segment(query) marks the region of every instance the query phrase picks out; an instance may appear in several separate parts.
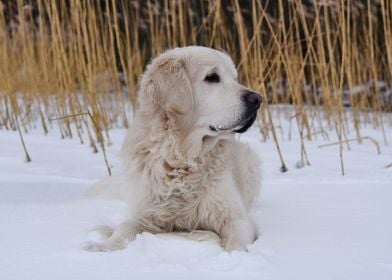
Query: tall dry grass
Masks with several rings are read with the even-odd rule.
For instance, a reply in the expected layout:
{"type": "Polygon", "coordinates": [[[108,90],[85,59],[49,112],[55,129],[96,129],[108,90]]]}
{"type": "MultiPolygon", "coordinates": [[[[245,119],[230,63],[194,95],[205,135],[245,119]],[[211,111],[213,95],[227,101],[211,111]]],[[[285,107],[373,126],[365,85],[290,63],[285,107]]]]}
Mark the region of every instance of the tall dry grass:
{"type": "MultiPolygon", "coordinates": [[[[291,103],[295,112],[283,112],[294,120],[301,139],[301,161],[308,163],[305,142],[330,129],[335,130],[339,140],[341,162],[343,171],[343,144],[347,142],[348,124],[353,122],[358,142],[364,137],[360,128],[367,122],[383,132],[385,144],[389,141],[385,126],[391,125],[391,117],[382,113],[392,109],[391,83],[392,77],[392,5],[390,0],[367,1],[321,0],[305,6],[300,0],[252,1],[245,5],[236,0],[155,1],[151,0],[144,2],[124,0],[8,1],[0,0],[0,94],[0,128],[19,131],[21,137],[39,122],[46,134],[57,125],[63,137],[78,137],[82,143],[87,142],[97,151],[96,141],[110,143],[109,130],[114,127],[128,127],[127,114],[135,104],[138,79],[150,57],[167,48],[197,44],[222,49],[228,52],[237,63],[241,81],[265,95],[268,104],[291,103]],[[345,106],[350,106],[351,114],[346,113],[345,106]]],[[[267,102],[260,114],[259,123],[264,140],[273,139],[279,148],[275,125],[267,102]]],[[[282,170],[286,169],[281,152],[282,170]]],[[[28,150],[23,143],[28,158],[28,150]]]]}

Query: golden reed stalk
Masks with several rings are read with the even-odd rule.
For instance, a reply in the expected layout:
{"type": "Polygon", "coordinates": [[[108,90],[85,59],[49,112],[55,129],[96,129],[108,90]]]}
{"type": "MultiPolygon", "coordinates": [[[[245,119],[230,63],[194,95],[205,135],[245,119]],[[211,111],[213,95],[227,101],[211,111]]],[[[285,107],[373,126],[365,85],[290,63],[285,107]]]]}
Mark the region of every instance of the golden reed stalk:
{"type": "MultiPolygon", "coordinates": [[[[105,142],[110,143],[109,130],[114,127],[127,127],[128,106],[135,107],[137,83],[146,63],[156,54],[167,48],[196,44],[226,50],[237,63],[241,81],[263,93],[270,104],[285,103],[293,104],[295,118],[301,140],[301,155],[306,157],[304,138],[310,139],[320,133],[325,135],[327,129],[335,129],[339,140],[341,161],[343,170],[342,144],[347,143],[348,123],[352,122],[359,142],[363,139],[361,129],[368,122],[383,132],[385,143],[389,140],[384,128],[391,125],[391,116],[382,113],[392,110],[392,96],[386,97],[384,81],[392,81],[392,5],[390,0],[370,1],[321,0],[305,6],[300,0],[249,0],[247,4],[237,0],[191,1],[178,1],[80,0],[49,1],[45,0],[17,1],[0,1],[0,129],[18,130],[22,133],[28,131],[33,123],[39,122],[46,134],[54,126],[58,126],[62,137],[78,137],[83,144],[86,135],[91,146],[97,151],[94,138],[105,138],[105,142]],[[345,106],[350,106],[353,114],[346,114],[345,106]],[[73,115],[53,122],[53,118],[73,115]],[[91,117],[81,114],[91,111],[91,117]],[[99,136],[95,127],[99,127],[99,136]]],[[[259,121],[265,139],[274,138],[279,151],[273,120],[267,105],[259,121]]],[[[281,153],[282,167],[286,168],[281,153]]]]}

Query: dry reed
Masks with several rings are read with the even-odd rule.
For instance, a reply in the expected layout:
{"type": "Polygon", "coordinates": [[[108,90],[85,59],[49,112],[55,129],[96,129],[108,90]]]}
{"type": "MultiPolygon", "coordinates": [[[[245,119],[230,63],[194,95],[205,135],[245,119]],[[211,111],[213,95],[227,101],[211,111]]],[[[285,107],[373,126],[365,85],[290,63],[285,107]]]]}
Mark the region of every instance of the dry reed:
{"type": "MultiPolygon", "coordinates": [[[[353,123],[358,143],[363,139],[361,129],[369,123],[383,133],[385,144],[389,141],[385,127],[392,124],[391,115],[382,113],[392,109],[391,83],[392,77],[392,5],[390,0],[370,1],[314,1],[308,6],[299,0],[249,1],[245,6],[237,0],[193,1],[131,1],[127,0],[7,1],[0,1],[0,129],[19,130],[23,142],[23,134],[31,128],[33,123],[39,122],[45,134],[57,125],[62,137],[78,137],[83,144],[86,134],[93,150],[98,151],[93,135],[102,143],[110,143],[109,130],[114,127],[127,127],[128,106],[135,107],[137,82],[149,58],[167,48],[196,44],[226,50],[237,62],[241,81],[264,94],[270,104],[291,103],[301,141],[301,160],[308,163],[304,140],[310,140],[320,134],[328,138],[326,130],[335,130],[339,140],[341,167],[344,174],[343,145],[352,141],[347,138],[349,123],[353,123]],[[53,117],[74,116],[63,118],[52,124],[53,117]],[[91,112],[89,117],[80,113],[91,112]],[[347,105],[352,113],[347,115],[347,105]]],[[[265,140],[272,138],[276,143],[282,163],[282,171],[287,169],[280,150],[269,106],[264,106],[259,122],[265,140]]]]}

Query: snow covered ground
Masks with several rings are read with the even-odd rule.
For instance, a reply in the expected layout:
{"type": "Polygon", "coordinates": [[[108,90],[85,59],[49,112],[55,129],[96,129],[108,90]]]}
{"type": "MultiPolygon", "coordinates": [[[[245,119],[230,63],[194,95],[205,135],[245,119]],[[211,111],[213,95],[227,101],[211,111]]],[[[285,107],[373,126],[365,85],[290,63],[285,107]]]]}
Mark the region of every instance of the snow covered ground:
{"type": "MultiPolygon", "coordinates": [[[[107,175],[101,154],[92,154],[87,145],[80,145],[77,139],[63,140],[53,131],[46,137],[38,129],[24,136],[33,161],[27,164],[23,161],[23,154],[17,133],[0,131],[0,280],[30,279],[34,280],[73,279],[299,279],[392,279],[392,168],[385,168],[392,160],[392,146],[381,145],[381,155],[377,154],[375,146],[366,140],[362,145],[351,143],[351,151],[344,152],[346,176],[340,176],[338,146],[318,148],[322,141],[305,142],[311,165],[297,170],[295,166],[299,159],[300,144],[298,137],[288,142],[287,135],[279,140],[289,170],[286,174],[279,171],[279,159],[272,141],[262,142],[258,129],[254,127],[240,138],[250,143],[263,159],[263,189],[252,210],[252,214],[261,232],[258,240],[245,252],[227,253],[214,244],[199,243],[168,235],[142,234],[123,251],[108,253],[93,253],[83,251],[80,246],[82,242],[92,237],[87,230],[95,225],[119,223],[127,210],[121,202],[88,200],[83,198],[83,192],[93,183],[107,175]]],[[[125,130],[112,130],[111,134],[113,145],[108,151],[108,156],[114,172],[119,172],[120,168],[116,155],[124,135],[125,130]]],[[[381,134],[365,128],[363,135],[371,136],[383,143],[381,134]]],[[[392,142],[392,128],[386,129],[392,142]]]]}

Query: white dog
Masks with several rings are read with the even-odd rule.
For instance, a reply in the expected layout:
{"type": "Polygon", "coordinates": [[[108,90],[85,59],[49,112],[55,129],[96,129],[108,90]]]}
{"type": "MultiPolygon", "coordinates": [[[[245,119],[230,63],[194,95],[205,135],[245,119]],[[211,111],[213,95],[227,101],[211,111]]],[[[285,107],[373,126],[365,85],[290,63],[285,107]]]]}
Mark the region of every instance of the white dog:
{"type": "Polygon", "coordinates": [[[261,96],[238,83],[236,70],[229,56],[219,51],[205,47],[191,46],[168,50],[151,61],[141,79],[136,117],[129,131],[121,152],[126,168],[124,174],[101,182],[92,189],[92,193],[113,197],[117,196],[125,199],[130,207],[129,219],[115,228],[102,227],[100,231],[106,235],[105,241],[84,243],[84,249],[92,251],[105,251],[122,249],[139,233],[146,231],[153,233],[173,232],[195,239],[204,239],[195,236],[202,234],[219,236],[220,242],[226,251],[243,250],[256,239],[257,233],[248,213],[252,199],[257,196],[260,186],[260,167],[258,158],[248,146],[235,140],[234,134],[244,132],[253,124],[261,103],[261,96]]]}

